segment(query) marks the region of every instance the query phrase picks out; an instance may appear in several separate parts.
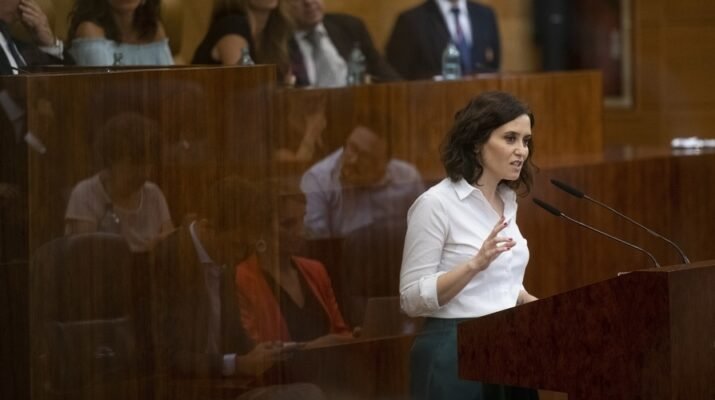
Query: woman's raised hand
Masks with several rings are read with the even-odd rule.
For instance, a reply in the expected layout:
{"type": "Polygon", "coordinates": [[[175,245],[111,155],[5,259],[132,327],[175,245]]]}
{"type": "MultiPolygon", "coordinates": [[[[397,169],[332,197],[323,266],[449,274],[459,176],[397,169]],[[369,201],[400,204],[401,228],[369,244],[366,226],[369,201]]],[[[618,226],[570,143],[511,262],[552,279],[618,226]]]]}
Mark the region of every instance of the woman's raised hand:
{"type": "Polygon", "coordinates": [[[477,271],[484,271],[498,255],[509,250],[515,245],[515,241],[511,238],[498,236],[501,231],[507,227],[510,221],[506,221],[504,216],[502,216],[485,240],[475,257],[471,259],[468,265],[470,269],[477,271]]]}

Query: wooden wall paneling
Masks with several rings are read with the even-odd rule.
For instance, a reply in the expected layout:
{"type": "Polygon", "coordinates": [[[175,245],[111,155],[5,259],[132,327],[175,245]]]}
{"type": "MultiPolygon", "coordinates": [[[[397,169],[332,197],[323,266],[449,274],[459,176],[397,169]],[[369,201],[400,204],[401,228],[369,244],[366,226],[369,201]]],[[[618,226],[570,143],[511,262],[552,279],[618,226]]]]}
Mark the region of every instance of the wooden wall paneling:
{"type": "Polygon", "coordinates": [[[715,175],[715,154],[709,154],[677,157],[672,159],[671,192],[671,203],[670,207],[673,223],[671,229],[672,235],[692,262],[715,259],[715,248],[712,244],[711,238],[715,236],[715,227],[711,224],[713,212],[713,199],[715,199],[715,187],[713,183],[715,175]]]}
{"type": "Polygon", "coordinates": [[[708,228],[699,221],[714,208],[707,200],[710,188],[693,188],[692,180],[687,188],[675,183],[684,181],[675,177],[685,173],[683,163],[687,163],[689,172],[697,171],[697,164],[707,162],[707,156],[690,160],[680,157],[663,156],[642,159],[602,162],[593,164],[543,168],[538,175],[532,195],[520,201],[519,225],[530,246],[532,253],[525,281],[540,295],[550,295],[611,277],[619,272],[650,267],[650,260],[642,253],[551,215],[530,202],[530,197],[538,197],[553,205],[568,215],[637,245],[651,252],[662,265],[679,264],[680,260],[676,251],[667,244],[597,206],[563,193],[547,181],[552,178],[559,179],[581,190],[590,196],[611,206],[657,232],[679,243],[686,244],[694,242],[689,252],[700,255],[700,259],[711,259],[712,253],[706,244],[686,234],[683,225],[696,226],[701,233],[706,233],[708,228]],[[691,205],[694,216],[684,211],[691,205]],[[671,162],[680,165],[680,171],[672,167],[671,162]],[[684,191],[693,194],[680,197],[684,191]],[[695,243],[701,253],[697,253],[695,243]]]}
{"type": "Polygon", "coordinates": [[[96,165],[96,158],[91,148],[92,137],[101,127],[101,116],[106,116],[105,103],[97,101],[99,94],[111,93],[112,101],[124,102],[119,93],[112,93],[106,81],[102,83],[87,77],[87,83],[79,84],[77,78],[61,77],[39,77],[29,80],[28,101],[32,110],[28,115],[28,128],[47,149],[44,154],[29,150],[29,169],[30,247],[31,251],[50,240],[63,234],[65,208],[74,184],[92,174],[96,165]],[[64,101],[70,93],[74,102],[64,101]]]}
{"type": "Polygon", "coordinates": [[[410,160],[427,180],[441,179],[444,175],[444,171],[440,161],[439,151],[441,142],[451,126],[455,113],[466,105],[469,100],[482,92],[492,90],[497,90],[501,87],[498,79],[477,79],[461,81],[436,83],[428,81],[414,82],[408,86],[407,99],[407,115],[409,119],[409,130],[412,136],[410,156],[410,160]]]}
{"type": "Polygon", "coordinates": [[[634,0],[634,44],[633,48],[635,105],[630,109],[608,109],[605,114],[606,139],[608,144],[645,144],[667,146],[672,137],[693,135],[712,136],[709,127],[712,121],[709,116],[713,103],[712,95],[707,88],[712,79],[710,72],[713,62],[713,41],[708,39],[712,36],[713,6],[708,2],[689,0],[678,2],[634,0]]]}
{"type": "MultiPolygon", "coordinates": [[[[664,27],[662,36],[664,53],[662,60],[662,78],[660,82],[665,95],[662,99],[663,111],[667,113],[674,109],[703,108],[711,108],[715,101],[715,94],[711,88],[715,82],[712,72],[715,67],[715,56],[703,49],[703,43],[709,43],[715,40],[715,28],[711,25],[679,25],[664,27]]],[[[677,135],[682,133],[672,132],[677,135]]]]}
{"type": "Polygon", "coordinates": [[[712,23],[715,19],[715,4],[711,2],[700,0],[692,0],[688,1],[674,2],[663,1],[663,11],[670,21],[677,21],[677,23],[687,23],[691,22],[706,23],[712,23]]]}
{"type": "Polygon", "coordinates": [[[560,131],[553,138],[558,142],[553,144],[554,154],[569,154],[600,153],[603,148],[603,123],[602,86],[599,74],[563,73],[554,76],[554,84],[553,109],[551,115],[559,117],[553,128],[560,131]]]}

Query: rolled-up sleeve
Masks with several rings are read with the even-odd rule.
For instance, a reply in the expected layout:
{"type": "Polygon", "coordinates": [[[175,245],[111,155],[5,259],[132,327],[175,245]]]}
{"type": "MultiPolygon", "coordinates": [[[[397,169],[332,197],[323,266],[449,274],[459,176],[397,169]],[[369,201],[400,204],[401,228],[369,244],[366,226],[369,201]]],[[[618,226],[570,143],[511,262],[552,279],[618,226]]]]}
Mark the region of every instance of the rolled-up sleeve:
{"type": "Polygon", "coordinates": [[[437,198],[427,193],[418,198],[408,212],[408,226],[405,240],[400,280],[401,308],[408,316],[427,316],[440,309],[437,290],[437,278],[447,271],[438,271],[448,231],[448,220],[442,204],[437,198]]]}
{"type": "Polygon", "coordinates": [[[322,186],[319,178],[313,171],[308,171],[302,178],[300,187],[306,198],[306,211],[304,217],[304,223],[307,235],[310,239],[325,238],[330,237],[331,233],[328,221],[330,213],[326,190],[322,186]]]}

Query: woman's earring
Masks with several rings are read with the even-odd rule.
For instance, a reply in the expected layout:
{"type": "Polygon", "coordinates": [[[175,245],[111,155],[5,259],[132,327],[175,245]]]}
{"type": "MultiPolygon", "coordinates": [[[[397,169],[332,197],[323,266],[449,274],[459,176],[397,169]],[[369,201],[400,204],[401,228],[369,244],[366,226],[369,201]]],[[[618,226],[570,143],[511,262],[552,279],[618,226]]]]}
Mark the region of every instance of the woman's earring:
{"type": "Polygon", "coordinates": [[[259,239],[255,244],[255,248],[256,252],[260,253],[264,253],[267,249],[267,244],[265,240],[261,239],[259,239]]]}

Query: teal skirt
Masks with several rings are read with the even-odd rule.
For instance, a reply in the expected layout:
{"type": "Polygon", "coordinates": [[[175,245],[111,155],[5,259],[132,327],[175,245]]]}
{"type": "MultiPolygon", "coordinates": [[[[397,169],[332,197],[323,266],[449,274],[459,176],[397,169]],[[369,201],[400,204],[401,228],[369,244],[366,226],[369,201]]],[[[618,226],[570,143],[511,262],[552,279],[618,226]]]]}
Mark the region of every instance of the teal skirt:
{"type": "Polygon", "coordinates": [[[538,391],[501,385],[484,384],[479,382],[459,379],[458,372],[457,333],[457,325],[464,319],[450,319],[426,318],[421,334],[416,338],[411,351],[410,360],[410,385],[411,399],[420,400],[538,400],[538,391]]]}

